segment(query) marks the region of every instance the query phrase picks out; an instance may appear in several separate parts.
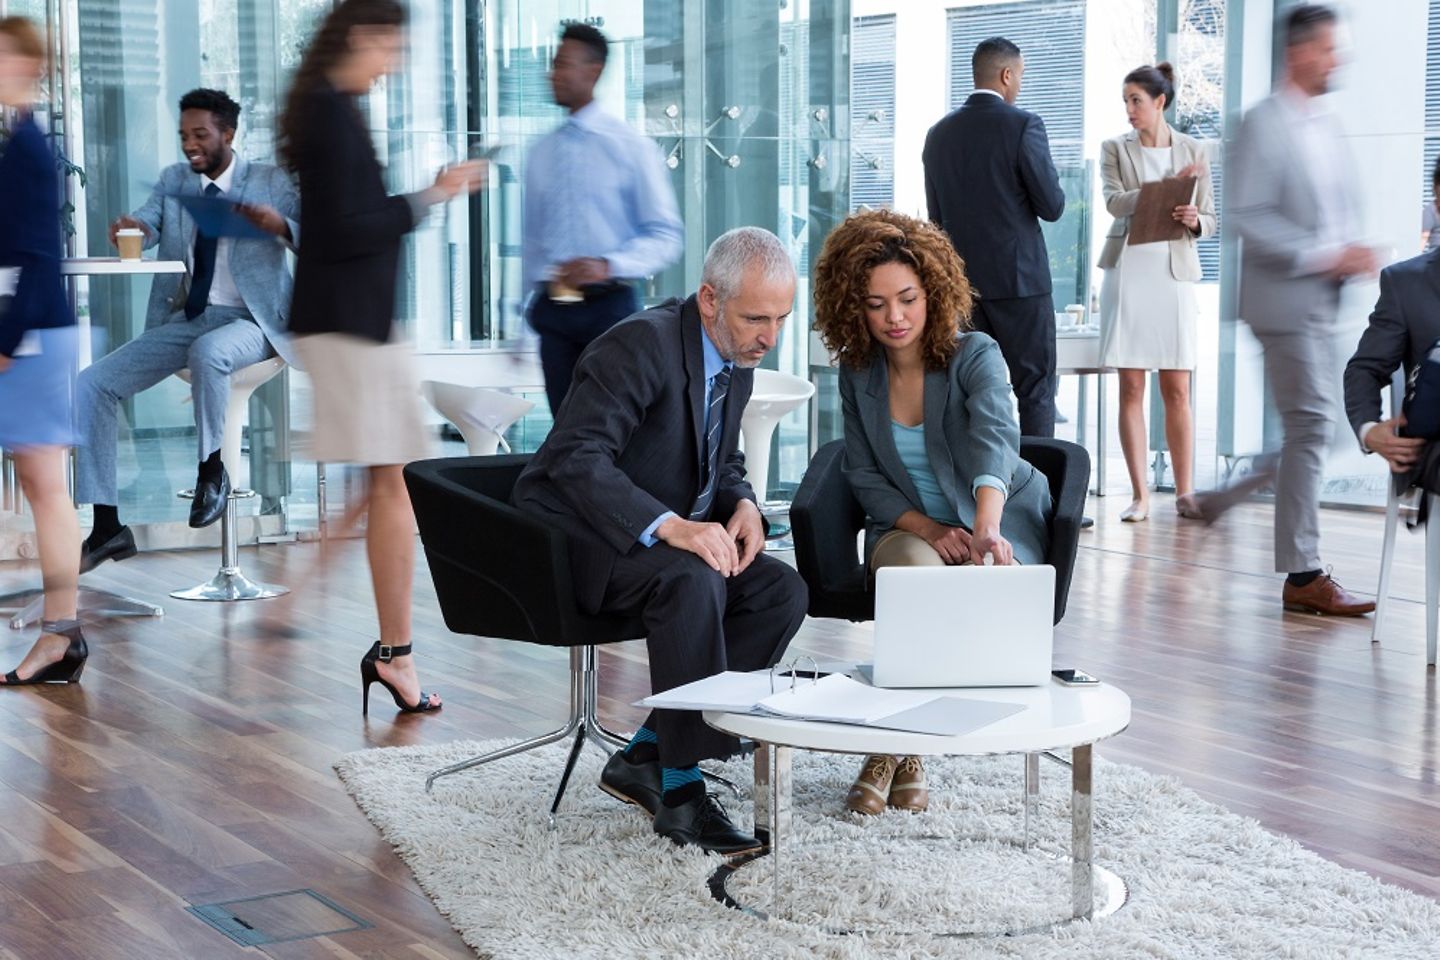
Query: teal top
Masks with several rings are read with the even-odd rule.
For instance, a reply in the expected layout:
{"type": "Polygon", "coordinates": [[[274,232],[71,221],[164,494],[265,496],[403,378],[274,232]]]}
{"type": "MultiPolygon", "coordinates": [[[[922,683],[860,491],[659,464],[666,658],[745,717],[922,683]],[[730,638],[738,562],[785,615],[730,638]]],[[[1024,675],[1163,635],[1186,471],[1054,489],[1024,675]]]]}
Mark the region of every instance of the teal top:
{"type": "Polygon", "coordinates": [[[923,424],[911,427],[892,420],[891,425],[894,442],[901,462],[920,497],[926,516],[939,523],[951,526],[962,526],[961,522],[953,506],[944,495],[928,458],[925,448],[923,424]]]}

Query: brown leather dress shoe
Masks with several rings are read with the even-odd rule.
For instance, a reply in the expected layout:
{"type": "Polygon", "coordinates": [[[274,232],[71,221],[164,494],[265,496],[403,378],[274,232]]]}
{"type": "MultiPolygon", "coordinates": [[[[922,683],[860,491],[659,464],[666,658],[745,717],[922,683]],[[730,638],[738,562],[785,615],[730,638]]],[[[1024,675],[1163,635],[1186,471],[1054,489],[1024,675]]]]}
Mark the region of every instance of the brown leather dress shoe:
{"type": "Polygon", "coordinates": [[[923,812],[928,808],[928,792],[924,770],[919,756],[907,756],[901,758],[896,768],[894,777],[891,783],[888,801],[890,807],[918,813],[923,812]]]}
{"type": "Polygon", "coordinates": [[[1295,587],[1287,581],[1284,586],[1282,596],[1284,609],[1288,611],[1337,616],[1359,616],[1373,612],[1376,606],[1374,601],[1366,600],[1348,592],[1327,573],[1318,576],[1304,587],[1295,587]]]}
{"type": "Polygon", "coordinates": [[[884,812],[896,770],[896,760],[890,756],[871,755],[867,756],[857,777],[847,794],[845,805],[847,810],[864,815],[878,815],[884,812]]]}

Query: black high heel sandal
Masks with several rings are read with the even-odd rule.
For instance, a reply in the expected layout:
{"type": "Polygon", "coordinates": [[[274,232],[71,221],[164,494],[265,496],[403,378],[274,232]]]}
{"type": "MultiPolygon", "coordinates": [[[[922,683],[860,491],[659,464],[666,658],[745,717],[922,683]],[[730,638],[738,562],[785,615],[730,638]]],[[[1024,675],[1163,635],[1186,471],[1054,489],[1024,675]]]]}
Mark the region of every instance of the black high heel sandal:
{"type": "Polygon", "coordinates": [[[391,662],[394,658],[410,655],[413,645],[394,646],[375,642],[361,662],[362,696],[362,715],[368,715],[368,703],[371,684],[378,683],[390,693],[397,709],[404,713],[420,713],[440,709],[443,704],[431,705],[430,700],[431,694],[421,691],[418,703],[412,706],[406,703],[397,689],[380,676],[376,666],[377,662],[391,662]]]}
{"type": "Polygon", "coordinates": [[[20,679],[15,669],[5,674],[5,686],[18,686],[42,684],[65,684],[79,682],[88,656],[88,648],[78,621],[63,626],[47,623],[42,623],[42,633],[63,636],[70,641],[62,659],[43,668],[27,679],[20,679]]]}

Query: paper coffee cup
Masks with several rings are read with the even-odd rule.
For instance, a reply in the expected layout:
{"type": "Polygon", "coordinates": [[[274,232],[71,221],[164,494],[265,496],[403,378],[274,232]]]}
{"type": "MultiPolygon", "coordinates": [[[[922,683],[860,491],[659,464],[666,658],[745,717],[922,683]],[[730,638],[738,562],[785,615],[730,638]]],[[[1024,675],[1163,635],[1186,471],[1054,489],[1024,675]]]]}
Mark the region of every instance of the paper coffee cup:
{"type": "Polygon", "coordinates": [[[132,261],[141,260],[145,233],[139,228],[124,228],[117,231],[117,243],[120,260],[132,261]]]}

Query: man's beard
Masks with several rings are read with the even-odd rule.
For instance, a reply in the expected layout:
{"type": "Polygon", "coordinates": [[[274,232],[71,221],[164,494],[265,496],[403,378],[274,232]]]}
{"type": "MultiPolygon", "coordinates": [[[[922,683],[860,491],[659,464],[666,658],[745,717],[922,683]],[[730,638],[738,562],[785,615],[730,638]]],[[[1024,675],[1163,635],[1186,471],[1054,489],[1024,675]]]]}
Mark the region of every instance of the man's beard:
{"type": "Polygon", "coordinates": [[[723,303],[717,307],[714,335],[715,345],[722,358],[733,363],[737,366],[746,369],[758,367],[761,360],[749,360],[744,357],[743,353],[725,322],[725,308],[723,303]]]}

